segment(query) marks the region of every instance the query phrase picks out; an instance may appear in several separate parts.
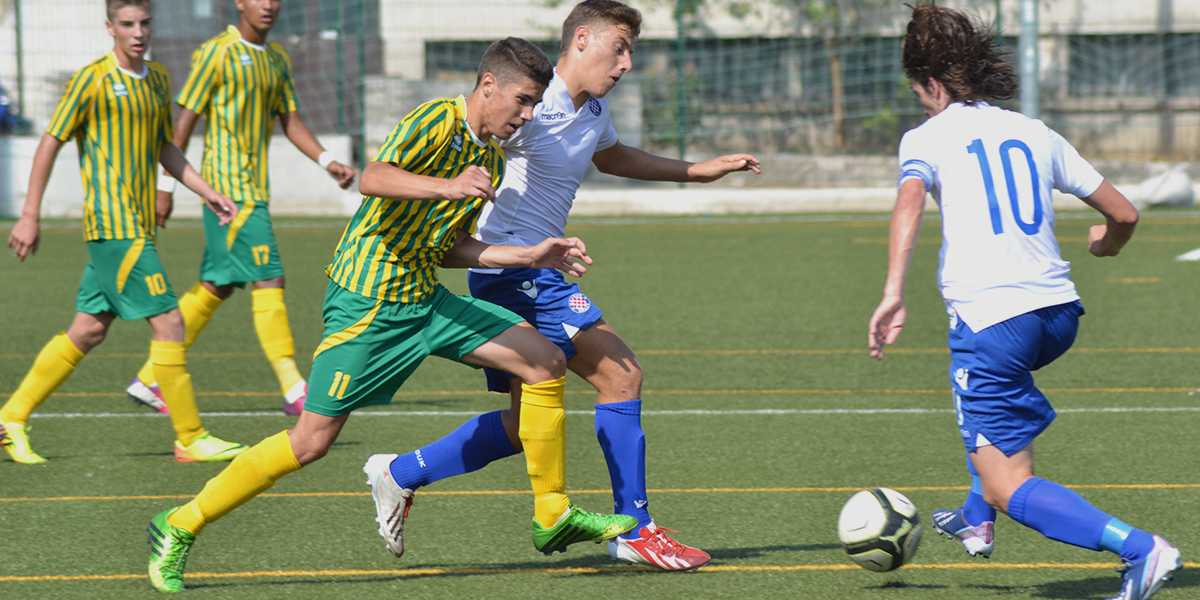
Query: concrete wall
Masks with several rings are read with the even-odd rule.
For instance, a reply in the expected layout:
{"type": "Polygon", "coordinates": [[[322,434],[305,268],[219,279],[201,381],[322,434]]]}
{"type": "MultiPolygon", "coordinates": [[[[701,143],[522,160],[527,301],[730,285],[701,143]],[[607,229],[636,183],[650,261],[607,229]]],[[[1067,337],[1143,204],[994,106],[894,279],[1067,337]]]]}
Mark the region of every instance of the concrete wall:
{"type": "MultiPolygon", "coordinates": [[[[271,209],[273,213],[296,215],[351,215],[361,199],[353,185],[349,191],[343,190],[317,165],[298,151],[285,137],[278,135],[272,141],[270,153],[270,175],[272,190],[271,209]]],[[[31,137],[0,137],[0,217],[18,217],[25,203],[33,156],[40,139],[31,137]]],[[[64,145],[57,159],[42,202],[42,216],[82,218],[83,190],[76,143],[64,145]]],[[[180,185],[175,196],[175,216],[196,217],[202,213],[200,198],[180,185]]],[[[349,164],[351,153],[351,139],[347,136],[319,136],[321,143],[341,162],[349,164]]],[[[203,140],[197,136],[189,145],[188,160],[194,167],[200,164],[203,140]]]]}

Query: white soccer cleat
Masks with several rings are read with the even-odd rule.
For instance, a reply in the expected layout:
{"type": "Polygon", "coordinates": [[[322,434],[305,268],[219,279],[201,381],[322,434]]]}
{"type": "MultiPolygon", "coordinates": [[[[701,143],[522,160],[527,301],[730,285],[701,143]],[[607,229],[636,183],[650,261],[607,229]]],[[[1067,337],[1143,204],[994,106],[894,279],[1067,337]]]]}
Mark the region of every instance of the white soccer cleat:
{"type": "Polygon", "coordinates": [[[631,564],[644,564],[668,571],[686,571],[696,569],[708,563],[711,559],[710,555],[703,551],[678,542],[669,536],[668,532],[677,532],[673,530],[659,527],[652,522],[639,530],[640,538],[628,540],[619,536],[608,541],[608,550],[611,558],[616,562],[623,562],[631,564]]]}
{"type": "Polygon", "coordinates": [[[399,455],[393,454],[377,454],[370,457],[364,466],[363,471],[368,477],[367,483],[372,487],[372,495],[377,511],[376,521],[379,525],[379,533],[383,537],[390,552],[397,557],[401,557],[404,552],[403,531],[404,521],[413,502],[414,490],[400,487],[394,480],[390,471],[390,464],[399,455]]]}
{"type": "Polygon", "coordinates": [[[1123,576],[1120,594],[1108,600],[1147,600],[1157,592],[1163,584],[1172,579],[1174,572],[1183,568],[1181,552],[1159,535],[1153,535],[1154,544],[1152,550],[1142,559],[1132,563],[1126,562],[1122,570],[1123,576]]]}
{"type": "Polygon", "coordinates": [[[959,540],[970,555],[989,558],[995,548],[994,531],[994,521],[986,521],[977,526],[971,526],[964,520],[961,508],[954,510],[938,510],[933,512],[933,521],[934,527],[938,534],[948,536],[959,540]]]}
{"type": "Polygon", "coordinates": [[[133,404],[145,406],[153,409],[163,414],[171,414],[164,400],[157,383],[148,386],[141,381],[140,378],[135,376],[126,390],[130,400],[133,404]]]}
{"type": "Polygon", "coordinates": [[[282,408],[283,412],[290,416],[295,416],[300,415],[303,409],[306,399],[308,387],[306,380],[300,380],[291,387],[285,395],[285,401],[282,408]]]}

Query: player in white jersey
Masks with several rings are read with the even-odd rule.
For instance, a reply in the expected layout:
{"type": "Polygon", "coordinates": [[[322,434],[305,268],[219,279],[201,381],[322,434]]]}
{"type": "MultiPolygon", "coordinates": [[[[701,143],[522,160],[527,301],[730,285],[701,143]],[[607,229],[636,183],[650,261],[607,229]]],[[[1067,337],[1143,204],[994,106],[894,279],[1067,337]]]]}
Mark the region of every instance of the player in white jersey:
{"type": "MultiPolygon", "coordinates": [[[[480,220],[479,238],[489,243],[515,243],[519,240],[545,240],[564,230],[576,192],[590,164],[607,174],[643,180],[709,182],[735,171],[759,171],[757,158],[747,154],[728,155],[697,164],[655,156],[619,143],[604,97],[632,67],[630,56],[640,31],[640,12],[613,0],[588,0],[576,6],[564,21],[561,51],[554,76],[530,122],[504,143],[508,170],[494,202],[480,220]]],[[[613,560],[648,565],[671,571],[695,569],[709,562],[709,554],[675,541],[649,517],[645,478],[645,441],[640,423],[642,372],[635,355],[578,287],[549,269],[510,269],[501,271],[474,270],[470,275],[471,294],[517,312],[565,351],[568,368],[597,388],[596,429],[611,474],[616,512],[638,517],[639,526],[608,544],[613,560]]],[[[518,425],[522,399],[520,385],[509,385],[513,375],[487,369],[489,390],[512,393],[511,409],[478,416],[444,438],[395,460],[391,469],[397,483],[410,490],[464,471],[461,458],[467,448],[474,449],[506,437],[511,446],[486,453],[497,458],[521,452],[518,425]],[[500,427],[505,435],[492,435],[500,427]]]]}
{"type": "Polygon", "coordinates": [[[959,12],[922,2],[916,6],[904,41],[903,65],[912,87],[930,119],[904,135],[900,147],[900,184],[891,224],[888,273],[883,299],[870,320],[869,346],[873,357],[882,358],[883,346],[894,344],[905,323],[903,293],[909,264],[921,225],[926,193],[932,194],[942,214],[943,242],[940,255],[939,283],[950,318],[951,380],[960,432],[967,450],[973,485],[963,508],[933,512],[935,530],[962,542],[970,554],[989,556],[994,548],[994,523],[997,510],[1052,539],[1095,550],[1117,553],[1126,564],[1121,590],[1114,600],[1145,600],[1182,566],[1180,552],[1161,537],[1138,530],[1103,512],[1066,487],[1034,476],[1032,442],[1056,417],[1045,395],[1034,386],[1032,372],[1052,362],[1072,345],[1083,310],[1054,237],[1052,188],[1078,196],[1106,217],[1106,224],[1091,227],[1088,250],[1097,257],[1116,256],[1131,236],[1138,219],[1137,210],[1063,139],[1040,121],[987,104],[987,98],[1010,99],[1018,92],[1012,66],[1004,61],[993,31],[959,12]]]}

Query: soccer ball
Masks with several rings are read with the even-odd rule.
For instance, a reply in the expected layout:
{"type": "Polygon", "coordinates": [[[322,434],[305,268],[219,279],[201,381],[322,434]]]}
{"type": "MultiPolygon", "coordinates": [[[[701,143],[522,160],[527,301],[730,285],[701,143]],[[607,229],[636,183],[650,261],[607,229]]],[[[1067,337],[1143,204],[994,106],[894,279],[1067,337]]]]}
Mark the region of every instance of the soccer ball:
{"type": "Polygon", "coordinates": [[[916,555],[922,534],[922,527],[916,506],[901,494],[888,488],[875,488],[858,492],[848,500],[842,509],[838,522],[838,534],[845,550],[856,563],[869,570],[883,572],[894,570],[909,562],[916,555]]]}

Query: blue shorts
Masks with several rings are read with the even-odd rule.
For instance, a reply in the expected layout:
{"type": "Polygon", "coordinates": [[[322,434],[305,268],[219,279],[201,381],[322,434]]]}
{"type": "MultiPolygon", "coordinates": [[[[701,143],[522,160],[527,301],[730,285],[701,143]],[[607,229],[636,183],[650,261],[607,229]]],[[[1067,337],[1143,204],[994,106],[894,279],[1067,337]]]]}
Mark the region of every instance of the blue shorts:
{"type": "Polygon", "coordinates": [[[1056,414],[1043,393],[1035,387],[1032,372],[1052,362],[1068,350],[1076,337],[1079,317],[1084,314],[1082,303],[1074,302],[1039,309],[1007,320],[975,333],[960,318],[949,334],[951,357],[950,375],[960,433],[968,452],[975,452],[979,446],[991,444],[1010,456],[1024,448],[1049,426],[1056,414]]]}
{"type": "MultiPolygon", "coordinates": [[[[469,288],[472,296],[506,308],[520,316],[561,349],[568,360],[577,354],[572,339],[576,333],[586,329],[602,319],[602,313],[579,289],[576,284],[567,282],[561,272],[554,269],[540,269],[520,268],[505,270],[497,274],[469,272],[469,288]]],[[[485,368],[488,390],[505,393],[509,391],[508,381],[516,376],[495,369],[485,368]]]]}

